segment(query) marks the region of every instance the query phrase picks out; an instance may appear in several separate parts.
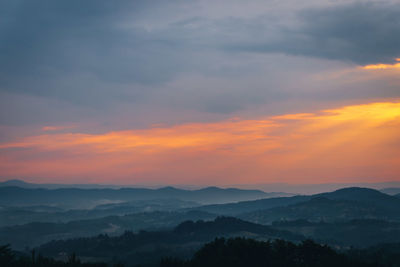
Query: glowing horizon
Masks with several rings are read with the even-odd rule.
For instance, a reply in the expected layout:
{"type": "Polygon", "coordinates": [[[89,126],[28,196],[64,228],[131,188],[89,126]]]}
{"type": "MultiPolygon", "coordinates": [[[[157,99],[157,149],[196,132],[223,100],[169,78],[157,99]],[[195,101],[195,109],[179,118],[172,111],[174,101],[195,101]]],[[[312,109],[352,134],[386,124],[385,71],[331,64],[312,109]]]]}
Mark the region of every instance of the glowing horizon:
{"type": "Polygon", "coordinates": [[[257,0],[248,1],[208,0],[180,1],[118,1],[95,0],[77,4],[73,1],[9,1],[3,1],[0,55],[0,180],[23,179],[30,181],[56,183],[179,184],[214,185],[281,182],[290,183],[362,182],[400,181],[399,147],[400,51],[400,6],[394,0],[350,1],[313,0],[303,1],[283,0],[270,4],[257,0]]]}
{"type": "Polygon", "coordinates": [[[361,68],[368,70],[372,70],[389,69],[395,69],[400,68],[400,58],[396,58],[395,61],[399,63],[387,64],[382,64],[384,63],[376,64],[372,64],[364,66],[361,68]]]}
{"type": "Polygon", "coordinates": [[[0,143],[0,174],[8,179],[37,177],[40,182],[83,182],[131,184],[139,183],[204,184],[217,185],[247,183],[274,183],[278,182],[291,183],[366,182],[399,181],[400,163],[400,102],[394,101],[345,106],[313,113],[303,113],[287,114],[249,120],[237,118],[213,123],[189,123],[166,127],[156,127],[138,130],[116,131],[99,134],[68,132],[69,127],[47,126],[42,127],[42,134],[29,136],[0,143]],[[63,129],[62,133],[54,130],[63,129]]]}

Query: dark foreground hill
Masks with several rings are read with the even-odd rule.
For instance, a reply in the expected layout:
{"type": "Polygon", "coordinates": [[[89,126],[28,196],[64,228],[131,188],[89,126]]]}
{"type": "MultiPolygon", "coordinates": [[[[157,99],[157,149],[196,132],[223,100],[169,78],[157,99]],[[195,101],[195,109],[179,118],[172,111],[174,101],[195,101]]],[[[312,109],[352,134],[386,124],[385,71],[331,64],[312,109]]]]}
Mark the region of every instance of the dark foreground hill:
{"type": "Polygon", "coordinates": [[[279,267],[355,267],[382,266],[377,263],[369,263],[364,260],[352,258],[347,255],[340,254],[328,247],[317,244],[310,240],[306,240],[299,244],[278,240],[271,242],[263,242],[242,238],[228,239],[220,238],[204,246],[189,260],[182,260],[170,258],[162,260],[160,267],[229,267],[260,267],[264,266],[279,267]]]}
{"type": "Polygon", "coordinates": [[[5,267],[25,267],[29,266],[52,267],[79,267],[83,266],[100,267],[149,266],[172,267],[202,267],[206,266],[211,267],[254,267],[262,266],[277,267],[285,267],[289,266],[300,267],[334,267],[338,266],[345,267],[349,266],[356,267],[391,267],[400,266],[400,256],[398,252],[400,248],[400,243],[384,245],[361,250],[356,250],[336,251],[327,246],[318,244],[310,240],[306,240],[299,243],[294,243],[282,240],[277,240],[264,242],[251,239],[241,238],[234,238],[228,239],[222,238],[218,238],[213,241],[204,245],[190,257],[186,259],[169,256],[157,261],[158,257],[157,252],[153,256],[154,261],[150,264],[138,265],[133,265],[128,262],[109,263],[105,262],[89,262],[82,260],[74,254],[67,255],[65,260],[58,260],[40,255],[34,251],[29,254],[20,253],[13,251],[7,246],[0,246],[0,266],[5,267]]]}
{"type": "Polygon", "coordinates": [[[349,221],[332,223],[322,222],[311,222],[306,220],[286,221],[282,221],[274,222],[271,226],[275,229],[285,230],[305,236],[316,241],[336,247],[345,248],[355,247],[356,248],[365,248],[387,243],[395,243],[400,241],[400,222],[390,222],[378,220],[372,220],[368,219],[362,220],[358,219],[349,221]]]}
{"type": "MultiPolygon", "coordinates": [[[[214,220],[217,215],[196,211],[188,212],[162,212],[140,213],[122,216],[111,216],[97,219],[74,221],[67,223],[32,223],[24,225],[0,228],[0,240],[4,243],[10,243],[14,249],[22,249],[37,246],[56,239],[68,239],[82,237],[88,237],[103,234],[114,236],[120,235],[126,231],[138,231],[144,229],[148,231],[153,231],[163,229],[170,229],[187,220],[214,220]]],[[[280,220],[273,222],[271,228],[277,230],[285,230],[324,243],[338,247],[363,247],[400,240],[400,222],[393,222],[371,219],[358,219],[332,222],[322,221],[313,221],[301,219],[292,221],[280,220]]],[[[202,224],[197,224],[189,222],[182,224],[176,228],[178,232],[183,230],[190,231],[192,226],[198,234],[201,231],[218,236],[232,226],[228,223],[217,227],[210,227],[222,222],[220,220],[216,222],[206,222],[202,224]]],[[[247,225],[250,229],[243,229],[243,233],[251,232],[253,238],[261,238],[266,226],[252,223],[247,225]],[[255,230],[260,226],[261,232],[255,230]]]]}
{"type": "Polygon", "coordinates": [[[83,259],[87,259],[110,262],[127,262],[131,264],[153,264],[159,262],[163,257],[172,256],[187,258],[192,256],[194,252],[204,244],[211,241],[216,237],[254,237],[265,240],[274,239],[281,239],[297,241],[305,239],[301,235],[293,234],[287,231],[277,230],[267,226],[258,225],[233,218],[220,217],[211,222],[200,221],[195,222],[191,221],[184,222],[172,230],[166,231],[152,231],[154,232],[141,231],[137,233],[127,232],[120,236],[111,237],[107,235],[101,235],[93,237],[54,241],[50,242],[39,247],[38,251],[44,255],[59,258],[74,253],[83,259]]]}
{"type": "Polygon", "coordinates": [[[37,222],[14,226],[0,227],[0,242],[11,244],[13,249],[23,249],[26,247],[32,247],[37,246],[55,239],[65,239],[72,238],[93,236],[101,234],[107,234],[112,236],[119,235],[127,231],[151,230],[160,229],[170,229],[183,222],[189,220],[213,220],[218,215],[196,211],[191,211],[187,212],[150,212],[138,213],[121,216],[110,216],[94,219],[72,221],[67,223],[55,223],[37,222]]]}

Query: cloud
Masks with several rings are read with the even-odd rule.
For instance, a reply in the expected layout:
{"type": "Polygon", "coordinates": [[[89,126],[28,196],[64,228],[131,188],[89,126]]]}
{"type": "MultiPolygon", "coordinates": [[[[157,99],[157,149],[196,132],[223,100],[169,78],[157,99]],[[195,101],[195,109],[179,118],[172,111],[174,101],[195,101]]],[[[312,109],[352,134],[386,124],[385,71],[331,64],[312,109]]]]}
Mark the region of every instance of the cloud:
{"type": "Polygon", "coordinates": [[[347,106],[311,113],[289,114],[248,120],[239,118],[212,123],[189,123],[172,126],[156,127],[139,130],[116,131],[94,134],[71,132],[40,134],[0,143],[0,172],[3,177],[42,177],[42,181],[76,182],[87,179],[93,182],[109,182],[110,177],[117,183],[153,183],[216,184],[284,182],[296,183],[351,182],[378,182],[398,179],[400,154],[399,131],[400,102],[377,102],[368,104],[347,106]]]}
{"type": "Polygon", "coordinates": [[[48,132],[49,131],[61,131],[66,130],[77,127],[72,125],[66,126],[55,126],[47,125],[49,126],[44,126],[42,127],[42,131],[48,132]]]}
{"type": "MultiPolygon", "coordinates": [[[[151,21],[153,11],[156,16],[163,7],[167,13],[169,4],[163,1],[120,1],[113,3],[104,0],[94,1],[43,1],[37,2],[18,0],[20,1],[3,1],[0,13],[2,17],[0,29],[0,90],[16,93],[26,93],[41,96],[60,98],[75,103],[90,104],[102,106],[113,100],[141,94],[142,87],[134,84],[153,84],[168,80],[171,76],[183,68],[182,51],[173,39],[166,40],[158,31],[152,32],[135,22],[145,15],[151,21]]],[[[170,1],[176,4],[181,1],[170,1]]]]}
{"type": "MultiPolygon", "coordinates": [[[[226,46],[227,48],[246,51],[272,53],[285,53],[291,55],[299,55],[351,62],[362,65],[383,62],[390,63],[400,56],[400,7],[398,3],[367,1],[369,2],[360,1],[315,8],[307,8],[297,12],[296,20],[288,25],[281,25],[277,23],[267,27],[265,18],[259,17],[246,26],[248,39],[241,44],[235,43],[226,46]]],[[[242,21],[238,28],[247,25],[242,21]]]]}
{"type": "Polygon", "coordinates": [[[247,51],[299,55],[354,62],[358,64],[368,64],[380,62],[390,62],[399,57],[400,37],[400,6],[393,4],[373,2],[330,5],[291,11],[298,15],[294,21],[288,12],[277,15],[271,10],[255,17],[226,16],[218,18],[208,18],[200,11],[196,11],[198,1],[189,4],[184,1],[120,1],[113,3],[104,0],[94,1],[44,1],[36,2],[20,0],[16,1],[3,1],[1,9],[0,46],[0,89],[62,98],[75,102],[91,103],[91,98],[108,97],[114,98],[119,95],[127,95],[126,90],[139,92],[143,89],[135,84],[149,84],[148,90],[153,91],[151,84],[167,82],[180,73],[193,71],[203,73],[213,64],[213,52],[198,53],[202,51],[231,51],[230,57],[237,51],[247,51]],[[188,11],[183,16],[178,13],[188,11]]]}
{"type": "Polygon", "coordinates": [[[389,64],[372,64],[364,66],[362,68],[367,70],[388,69],[393,69],[400,68],[400,58],[398,58],[395,60],[399,63],[389,64]]]}
{"type": "Polygon", "coordinates": [[[49,1],[8,0],[0,2],[0,124],[17,125],[36,122],[41,124],[80,123],[83,118],[103,124],[110,124],[124,116],[124,128],[135,127],[145,121],[152,123],[174,123],[192,119],[199,121],[222,119],[242,113],[261,115],[266,110],[273,113],[282,112],[282,107],[297,101],[323,101],[398,96],[398,81],[392,82],[392,78],[367,83],[356,75],[359,83],[338,77],[315,80],[315,75],[329,77],[343,69],[381,62],[388,65],[398,53],[399,6],[388,2],[319,1],[311,0],[301,2],[290,0],[275,2],[273,6],[257,0],[246,3],[242,1],[185,1],[181,0],[127,1],[110,2],[106,0],[70,1],[49,1]]]}

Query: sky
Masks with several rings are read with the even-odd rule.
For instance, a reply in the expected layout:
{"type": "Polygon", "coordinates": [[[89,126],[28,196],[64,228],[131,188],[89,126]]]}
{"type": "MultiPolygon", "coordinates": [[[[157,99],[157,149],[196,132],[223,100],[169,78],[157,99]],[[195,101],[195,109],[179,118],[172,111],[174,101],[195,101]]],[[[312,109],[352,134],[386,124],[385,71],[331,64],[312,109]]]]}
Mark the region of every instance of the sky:
{"type": "Polygon", "coordinates": [[[286,183],[295,184],[400,182],[400,0],[363,1],[341,0],[190,0],[118,0],[68,0],[0,0],[0,181],[15,179],[45,183],[88,183],[160,185],[214,185],[286,183]]]}

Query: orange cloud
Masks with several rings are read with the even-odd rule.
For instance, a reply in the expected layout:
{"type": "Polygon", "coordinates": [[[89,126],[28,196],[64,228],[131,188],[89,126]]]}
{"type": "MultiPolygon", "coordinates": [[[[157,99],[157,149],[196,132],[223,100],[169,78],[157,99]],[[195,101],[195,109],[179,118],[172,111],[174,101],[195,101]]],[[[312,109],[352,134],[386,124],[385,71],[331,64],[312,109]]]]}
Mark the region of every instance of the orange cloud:
{"type": "Polygon", "coordinates": [[[389,64],[373,64],[364,66],[361,68],[368,70],[385,69],[393,69],[400,68],[400,62],[400,58],[397,58],[396,61],[399,62],[399,63],[389,64]]]}
{"type": "Polygon", "coordinates": [[[32,136],[0,144],[0,172],[2,177],[40,177],[45,181],[76,182],[139,183],[226,184],[282,182],[298,183],[347,182],[367,182],[400,179],[400,102],[383,102],[361,105],[353,105],[312,113],[289,114],[253,120],[234,119],[215,123],[192,123],[168,127],[160,127],[138,130],[109,132],[102,134],[72,133],[57,133],[32,136]]]}
{"type": "Polygon", "coordinates": [[[59,131],[68,129],[75,128],[75,126],[45,126],[40,129],[43,131],[59,131]]]}

